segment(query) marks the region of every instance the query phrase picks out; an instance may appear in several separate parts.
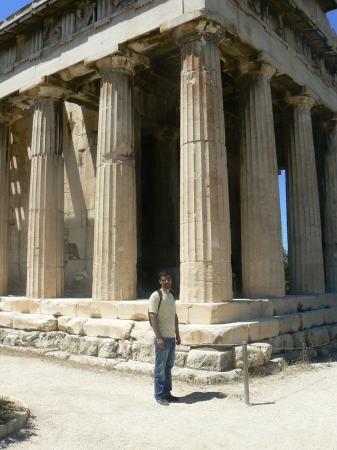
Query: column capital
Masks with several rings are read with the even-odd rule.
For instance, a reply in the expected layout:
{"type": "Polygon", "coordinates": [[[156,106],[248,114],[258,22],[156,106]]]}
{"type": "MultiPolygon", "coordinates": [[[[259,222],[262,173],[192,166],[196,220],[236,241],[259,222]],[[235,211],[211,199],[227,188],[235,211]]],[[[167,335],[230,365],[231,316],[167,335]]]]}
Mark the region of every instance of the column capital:
{"type": "Polygon", "coordinates": [[[269,80],[275,75],[276,69],[270,64],[265,62],[247,61],[239,61],[239,71],[242,78],[249,76],[258,78],[261,77],[267,78],[269,80]]]}
{"type": "Polygon", "coordinates": [[[45,98],[50,99],[55,101],[64,99],[72,95],[73,92],[63,85],[46,76],[41,78],[39,82],[33,85],[20,89],[19,94],[26,95],[34,99],[35,101],[39,98],[45,98]]]}
{"type": "Polygon", "coordinates": [[[337,113],[334,113],[334,114],[330,120],[329,122],[330,124],[330,128],[331,132],[333,132],[337,131],[337,113]]]}
{"type": "Polygon", "coordinates": [[[137,53],[125,46],[120,45],[117,52],[111,55],[107,56],[95,61],[85,61],[85,64],[90,67],[95,67],[99,71],[101,75],[107,72],[116,71],[126,73],[133,76],[135,74],[136,68],[141,67],[146,68],[150,68],[150,60],[146,57],[137,53]]]}
{"type": "Polygon", "coordinates": [[[226,31],[223,26],[216,22],[206,19],[202,19],[197,22],[191,22],[180,26],[174,30],[173,35],[176,41],[180,47],[189,42],[199,40],[210,41],[214,42],[218,45],[227,35],[226,31]]]}
{"type": "Polygon", "coordinates": [[[316,102],[314,98],[313,98],[307,93],[302,93],[297,95],[293,95],[288,92],[287,93],[285,99],[287,104],[294,107],[301,107],[310,110],[312,109],[316,102]]]}
{"type": "Polygon", "coordinates": [[[9,104],[4,103],[6,104],[0,104],[0,124],[8,125],[8,126],[17,120],[23,117],[23,115],[18,108],[15,107],[9,104]]]}

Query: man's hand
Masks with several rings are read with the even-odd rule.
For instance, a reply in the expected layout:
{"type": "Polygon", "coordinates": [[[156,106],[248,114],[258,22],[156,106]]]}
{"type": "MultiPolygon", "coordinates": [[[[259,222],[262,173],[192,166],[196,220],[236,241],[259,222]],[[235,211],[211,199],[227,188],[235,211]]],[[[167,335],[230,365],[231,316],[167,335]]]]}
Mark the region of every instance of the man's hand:
{"type": "Polygon", "coordinates": [[[157,338],[157,344],[160,349],[165,349],[165,344],[163,339],[161,338],[157,338]]]}
{"type": "Polygon", "coordinates": [[[177,336],[176,337],[176,344],[179,345],[181,344],[181,339],[179,335],[177,336]]]}

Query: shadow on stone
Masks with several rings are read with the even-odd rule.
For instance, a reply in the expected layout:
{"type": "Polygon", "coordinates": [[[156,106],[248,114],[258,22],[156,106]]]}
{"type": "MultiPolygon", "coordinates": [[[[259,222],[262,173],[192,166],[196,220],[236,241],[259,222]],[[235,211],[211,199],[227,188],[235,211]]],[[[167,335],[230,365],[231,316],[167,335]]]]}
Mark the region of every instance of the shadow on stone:
{"type": "Polygon", "coordinates": [[[25,426],[17,432],[12,434],[0,441],[0,449],[5,449],[9,448],[17,443],[26,441],[32,437],[37,435],[38,427],[36,423],[36,416],[31,414],[25,426]]]}
{"type": "Polygon", "coordinates": [[[220,392],[193,392],[184,396],[180,397],[179,403],[183,403],[190,404],[207,401],[211,400],[215,398],[222,399],[227,398],[225,397],[227,396],[220,392]]]}

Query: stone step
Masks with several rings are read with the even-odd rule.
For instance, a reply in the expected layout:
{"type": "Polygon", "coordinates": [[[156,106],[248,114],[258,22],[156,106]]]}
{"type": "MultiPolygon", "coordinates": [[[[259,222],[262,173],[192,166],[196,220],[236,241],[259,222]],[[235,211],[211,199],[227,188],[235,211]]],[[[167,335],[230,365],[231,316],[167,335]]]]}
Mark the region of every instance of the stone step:
{"type": "MultiPolygon", "coordinates": [[[[255,342],[289,333],[295,333],[304,329],[337,323],[337,308],[325,308],[317,310],[282,315],[248,321],[243,321],[224,324],[180,324],[180,333],[183,345],[192,345],[219,344],[230,346],[240,344],[244,341],[255,342]]],[[[153,331],[147,320],[139,321],[112,319],[90,318],[64,316],[56,317],[44,314],[27,314],[8,312],[0,312],[0,326],[8,328],[45,331],[61,330],[68,333],[96,337],[107,337],[124,340],[131,338],[133,340],[152,343],[153,339],[153,331]]]]}
{"type": "MultiPolygon", "coordinates": [[[[246,299],[236,299],[230,302],[218,303],[185,303],[177,301],[177,312],[181,324],[220,324],[247,321],[288,314],[292,314],[330,307],[337,307],[337,295],[327,294],[316,296],[288,296],[284,298],[252,300],[246,299]]],[[[25,297],[0,297],[0,311],[28,314],[40,314],[58,317],[63,316],[75,318],[94,318],[142,321],[147,321],[148,300],[120,301],[107,302],[73,298],[36,300],[25,297]]]]}

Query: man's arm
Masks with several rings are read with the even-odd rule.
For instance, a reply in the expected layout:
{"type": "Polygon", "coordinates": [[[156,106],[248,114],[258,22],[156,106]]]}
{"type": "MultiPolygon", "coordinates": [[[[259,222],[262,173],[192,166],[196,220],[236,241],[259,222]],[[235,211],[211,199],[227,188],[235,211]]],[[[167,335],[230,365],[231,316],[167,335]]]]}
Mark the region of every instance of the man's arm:
{"type": "Polygon", "coordinates": [[[158,346],[159,348],[163,349],[165,348],[165,344],[163,339],[162,338],[159,330],[157,318],[155,313],[149,313],[149,315],[152,327],[156,337],[158,346]]]}
{"type": "Polygon", "coordinates": [[[176,340],[176,344],[179,345],[181,344],[181,341],[179,331],[179,322],[177,314],[175,316],[175,328],[176,340]]]}

